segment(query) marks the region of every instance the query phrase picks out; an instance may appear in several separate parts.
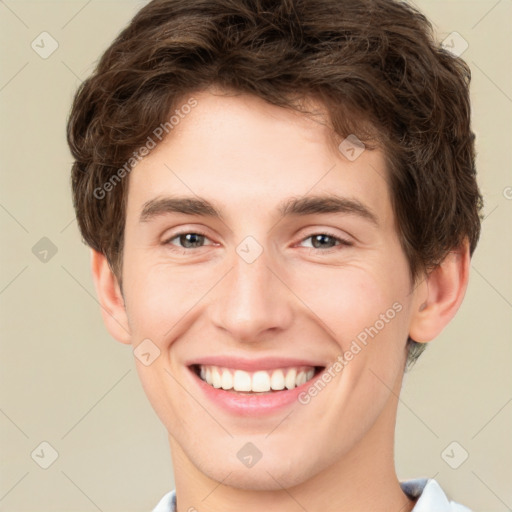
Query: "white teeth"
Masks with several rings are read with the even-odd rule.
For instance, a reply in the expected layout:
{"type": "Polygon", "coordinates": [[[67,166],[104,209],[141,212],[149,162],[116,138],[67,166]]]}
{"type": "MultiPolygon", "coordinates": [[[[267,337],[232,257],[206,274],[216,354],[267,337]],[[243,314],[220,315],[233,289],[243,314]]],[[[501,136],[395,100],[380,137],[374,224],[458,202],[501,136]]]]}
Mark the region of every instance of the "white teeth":
{"type": "Polygon", "coordinates": [[[228,390],[233,388],[233,377],[230,371],[226,369],[224,369],[222,373],[221,387],[225,390],[228,390]]]}
{"type": "Polygon", "coordinates": [[[296,381],[296,385],[298,386],[303,385],[306,381],[306,373],[303,371],[301,371],[297,376],[296,381]]]}
{"type": "Polygon", "coordinates": [[[212,383],[213,387],[218,388],[222,387],[221,386],[221,378],[220,373],[218,368],[214,367],[212,369],[212,383]]]}
{"type": "Polygon", "coordinates": [[[209,365],[205,366],[201,365],[199,369],[199,374],[202,380],[215,388],[221,388],[225,390],[233,390],[239,392],[248,392],[263,393],[272,391],[280,391],[286,389],[290,390],[302,385],[313,378],[315,374],[314,368],[310,367],[285,368],[272,370],[260,370],[252,373],[247,371],[224,368],[209,365]]]}
{"type": "Polygon", "coordinates": [[[251,377],[249,373],[241,370],[236,370],[234,373],[233,383],[233,387],[235,391],[251,391],[252,389],[251,381],[251,377]]]}
{"type": "Polygon", "coordinates": [[[266,392],[270,391],[271,387],[270,382],[270,377],[266,371],[258,371],[253,374],[252,381],[252,391],[257,392],[266,392]]]}
{"type": "Polygon", "coordinates": [[[284,373],[282,370],[278,369],[273,372],[271,378],[270,385],[273,390],[283,390],[285,387],[285,380],[284,373]]]}
{"type": "Polygon", "coordinates": [[[288,390],[290,390],[296,387],[296,370],[292,368],[287,373],[285,379],[285,385],[288,390]]]}

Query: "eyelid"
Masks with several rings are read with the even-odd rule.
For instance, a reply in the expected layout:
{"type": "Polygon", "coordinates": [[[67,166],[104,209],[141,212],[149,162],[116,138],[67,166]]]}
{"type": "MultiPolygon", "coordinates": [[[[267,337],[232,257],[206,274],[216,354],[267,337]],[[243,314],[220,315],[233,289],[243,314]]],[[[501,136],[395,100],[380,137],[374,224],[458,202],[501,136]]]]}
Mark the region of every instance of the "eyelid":
{"type": "Polygon", "coordinates": [[[299,241],[303,241],[305,239],[315,235],[323,234],[346,242],[353,243],[357,242],[357,238],[351,234],[343,230],[330,227],[322,225],[310,225],[300,229],[299,235],[300,235],[299,241]]]}

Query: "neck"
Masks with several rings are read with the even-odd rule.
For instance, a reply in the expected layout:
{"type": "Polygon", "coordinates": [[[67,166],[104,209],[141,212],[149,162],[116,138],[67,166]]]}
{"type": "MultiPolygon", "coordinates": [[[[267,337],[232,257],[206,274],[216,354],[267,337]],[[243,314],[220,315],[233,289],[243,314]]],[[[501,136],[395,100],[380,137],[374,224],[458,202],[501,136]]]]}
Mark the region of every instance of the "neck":
{"type": "MultiPolygon", "coordinates": [[[[392,394],[383,412],[375,424],[355,446],[338,461],[300,484],[286,488],[278,483],[279,490],[255,490],[238,488],[229,484],[229,471],[226,471],[226,478],[221,482],[215,481],[203,473],[193,464],[173,438],[169,437],[174,463],[178,512],[233,512],[242,510],[246,512],[290,512],[322,510],[322,512],[371,511],[376,512],[394,510],[401,512],[410,512],[414,506],[414,501],[410,500],[402,491],[394,468],[394,430],[399,388],[399,382],[396,394],[392,394]]],[[[257,471],[256,465],[251,471],[257,471]]]]}

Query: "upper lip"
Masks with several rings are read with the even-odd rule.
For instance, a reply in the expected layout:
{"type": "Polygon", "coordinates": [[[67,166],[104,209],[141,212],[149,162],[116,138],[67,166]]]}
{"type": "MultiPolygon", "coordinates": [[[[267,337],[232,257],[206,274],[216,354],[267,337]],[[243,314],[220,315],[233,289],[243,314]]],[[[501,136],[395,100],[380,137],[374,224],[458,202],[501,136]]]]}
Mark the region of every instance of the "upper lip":
{"type": "Polygon", "coordinates": [[[270,370],[282,368],[306,366],[315,367],[324,367],[325,365],[321,363],[309,360],[283,357],[274,357],[252,358],[225,356],[211,356],[209,357],[202,357],[199,359],[189,361],[186,365],[189,366],[215,366],[234,369],[238,369],[252,372],[260,370],[270,370]]]}

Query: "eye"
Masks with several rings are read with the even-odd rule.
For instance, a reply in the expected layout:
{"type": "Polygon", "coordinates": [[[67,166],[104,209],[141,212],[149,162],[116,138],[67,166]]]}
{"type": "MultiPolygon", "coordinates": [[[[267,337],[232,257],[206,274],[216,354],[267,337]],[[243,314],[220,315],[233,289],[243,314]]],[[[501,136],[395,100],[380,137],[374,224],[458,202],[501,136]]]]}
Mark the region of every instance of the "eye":
{"type": "MultiPolygon", "coordinates": [[[[206,245],[214,245],[213,243],[205,244],[205,241],[209,240],[207,236],[199,232],[190,232],[187,231],[175,234],[164,242],[164,245],[171,246],[171,250],[177,250],[181,247],[183,249],[197,249],[206,245]],[[177,243],[173,242],[177,239],[177,243]]],[[[331,252],[330,250],[337,246],[351,246],[354,244],[349,241],[326,232],[324,233],[317,233],[302,239],[301,244],[308,240],[311,240],[311,244],[309,247],[315,251],[326,252],[331,252]]]]}
{"type": "Polygon", "coordinates": [[[311,239],[311,243],[310,247],[314,250],[318,250],[322,252],[332,252],[328,249],[332,249],[336,246],[351,246],[354,244],[349,241],[329,233],[317,233],[307,237],[302,240],[302,242],[311,239]]]}
{"type": "MultiPolygon", "coordinates": [[[[199,248],[204,245],[205,240],[209,240],[204,234],[197,232],[182,232],[173,235],[172,237],[167,239],[164,243],[164,245],[169,245],[173,250],[177,250],[180,247],[186,249],[192,249],[199,248]],[[180,245],[176,245],[173,241],[177,239],[180,245]]],[[[206,244],[209,245],[214,245],[212,244],[206,244]]]]}

